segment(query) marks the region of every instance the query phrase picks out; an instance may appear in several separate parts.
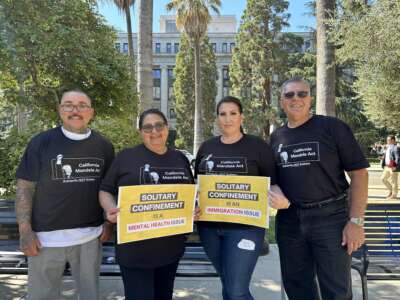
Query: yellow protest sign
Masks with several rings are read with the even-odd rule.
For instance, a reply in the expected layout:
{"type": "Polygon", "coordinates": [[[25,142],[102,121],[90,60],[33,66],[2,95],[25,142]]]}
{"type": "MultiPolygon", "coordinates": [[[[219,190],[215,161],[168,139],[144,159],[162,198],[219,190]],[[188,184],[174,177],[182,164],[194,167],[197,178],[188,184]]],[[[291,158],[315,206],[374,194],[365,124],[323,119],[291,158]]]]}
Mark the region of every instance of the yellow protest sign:
{"type": "Polygon", "coordinates": [[[117,242],[118,244],[160,237],[192,232],[193,230],[193,216],[195,192],[195,185],[191,184],[164,184],[160,185],[140,185],[119,187],[118,204],[120,211],[117,221],[117,242]]]}
{"type": "Polygon", "coordinates": [[[205,175],[199,175],[199,189],[200,191],[199,204],[201,211],[200,221],[208,221],[227,222],[245,224],[265,228],[269,227],[267,192],[269,188],[270,181],[268,177],[250,176],[227,176],[205,175]]]}

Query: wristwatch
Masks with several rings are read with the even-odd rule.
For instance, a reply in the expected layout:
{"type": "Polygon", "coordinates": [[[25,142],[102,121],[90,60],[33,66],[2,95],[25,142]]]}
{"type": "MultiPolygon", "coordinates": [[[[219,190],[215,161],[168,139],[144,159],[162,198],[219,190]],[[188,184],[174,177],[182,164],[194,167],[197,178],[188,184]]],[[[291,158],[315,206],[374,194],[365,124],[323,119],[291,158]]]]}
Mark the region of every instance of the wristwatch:
{"type": "Polygon", "coordinates": [[[350,222],[351,222],[362,227],[364,224],[364,218],[362,217],[352,217],[351,219],[350,217],[350,222]]]}

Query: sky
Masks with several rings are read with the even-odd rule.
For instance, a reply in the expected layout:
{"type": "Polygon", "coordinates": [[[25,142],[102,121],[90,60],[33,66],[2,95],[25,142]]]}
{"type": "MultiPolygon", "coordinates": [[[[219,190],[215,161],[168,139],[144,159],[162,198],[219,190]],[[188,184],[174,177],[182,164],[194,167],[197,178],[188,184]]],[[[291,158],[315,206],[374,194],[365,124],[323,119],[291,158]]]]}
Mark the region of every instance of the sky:
{"type": "MultiPolygon", "coordinates": [[[[306,28],[311,27],[315,28],[315,18],[309,15],[309,9],[304,5],[311,0],[291,0],[289,6],[288,12],[289,12],[291,16],[289,20],[290,26],[283,31],[290,31],[294,32],[303,31],[310,31],[306,28]]],[[[122,31],[126,31],[126,26],[125,15],[119,12],[111,2],[113,1],[100,1],[99,12],[106,18],[107,22],[118,30],[122,31]]],[[[220,15],[235,15],[238,26],[240,23],[240,19],[246,5],[246,0],[221,0],[220,15]]],[[[153,32],[159,32],[159,15],[172,15],[175,13],[166,11],[165,7],[169,0],[153,0],[153,32]]],[[[137,25],[136,4],[133,9],[133,31],[137,33],[137,25]]]]}

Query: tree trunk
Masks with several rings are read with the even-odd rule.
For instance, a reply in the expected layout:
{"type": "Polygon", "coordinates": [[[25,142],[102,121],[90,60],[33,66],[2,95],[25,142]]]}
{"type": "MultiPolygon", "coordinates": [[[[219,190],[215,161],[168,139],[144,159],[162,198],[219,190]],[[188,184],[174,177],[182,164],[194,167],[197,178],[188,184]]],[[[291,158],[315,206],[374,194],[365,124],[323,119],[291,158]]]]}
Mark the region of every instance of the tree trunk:
{"type": "Polygon", "coordinates": [[[153,81],[152,72],[153,66],[152,31],[153,9],[153,0],[139,0],[138,9],[138,19],[139,23],[138,38],[138,81],[139,103],[140,112],[141,112],[152,107],[153,95],[153,81]]]}
{"type": "MultiPolygon", "coordinates": [[[[135,78],[135,57],[133,43],[133,38],[131,21],[130,6],[129,8],[125,10],[127,26],[128,36],[128,44],[130,59],[131,66],[130,66],[132,78],[135,78]]],[[[134,91],[136,91],[136,89],[134,86],[134,91]]]]}
{"type": "Polygon", "coordinates": [[[328,40],[328,26],[326,23],[327,19],[332,16],[335,8],[335,0],[317,0],[316,6],[317,18],[317,76],[316,80],[317,82],[316,113],[322,115],[335,116],[335,50],[333,45],[328,40]]]}
{"type": "Polygon", "coordinates": [[[262,104],[262,108],[264,115],[264,120],[262,132],[263,137],[265,140],[269,137],[270,133],[270,121],[268,116],[267,118],[267,112],[269,112],[271,108],[271,81],[269,77],[264,78],[263,95],[262,104]]]}
{"type": "Polygon", "coordinates": [[[201,77],[201,73],[200,50],[200,42],[194,42],[195,69],[195,95],[194,130],[194,140],[193,147],[194,145],[193,154],[196,155],[199,148],[201,144],[204,140],[203,133],[203,108],[202,110],[203,102],[202,96],[201,77]]]}

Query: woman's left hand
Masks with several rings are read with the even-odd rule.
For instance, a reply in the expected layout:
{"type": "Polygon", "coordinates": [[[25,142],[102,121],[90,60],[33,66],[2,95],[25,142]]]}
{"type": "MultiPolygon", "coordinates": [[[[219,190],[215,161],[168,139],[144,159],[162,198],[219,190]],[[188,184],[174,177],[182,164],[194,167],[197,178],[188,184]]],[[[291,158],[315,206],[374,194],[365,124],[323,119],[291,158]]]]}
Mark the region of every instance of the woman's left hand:
{"type": "Polygon", "coordinates": [[[200,218],[201,214],[201,209],[197,206],[196,205],[194,212],[194,221],[196,221],[200,218]]]}

